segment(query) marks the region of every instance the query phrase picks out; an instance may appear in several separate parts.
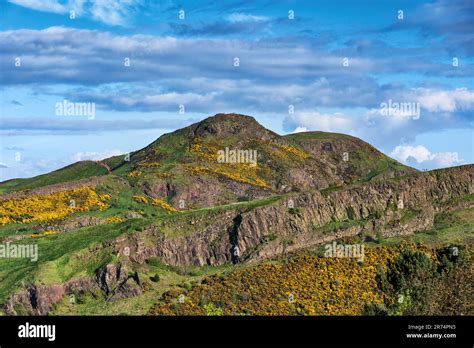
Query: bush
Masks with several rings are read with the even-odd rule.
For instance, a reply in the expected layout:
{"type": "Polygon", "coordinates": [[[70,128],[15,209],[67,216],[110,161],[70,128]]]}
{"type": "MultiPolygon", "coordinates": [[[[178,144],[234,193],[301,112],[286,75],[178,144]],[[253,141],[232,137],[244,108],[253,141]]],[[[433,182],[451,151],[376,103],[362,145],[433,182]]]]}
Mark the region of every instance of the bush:
{"type": "Polygon", "coordinates": [[[402,251],[402,253],[393,260],[388,262],[386,272],[379,274],[379,281],[381,289],[387,296],[386,304],[388,309],[388,313],[392,315],[422,315],[426,310],[433,284],[438,276],[436,264],[430,256],[424,252],[414,250],[407,248],[402,251]]]}
{"type": "Polygon", "coordinates": [[[301,212],[300,208],[289,208],[288,210],[291,215],[299,215],[301,212]]]}
{"type": "Polygon", "coordinates": [[[158,282],[160,281],[160,277],[159,274],[155,274],[155,275],[150,277],[150,280],[154,282],[158,282]]]}
{"type": "Polygon", "coordinates": [[[387,316],[388,314],[387,308],[386,308],[385,304],[377,304],[374,303],[365,305],[363,310],[362,315],[369,316],[387,316]]]}
{"type": "Polygon", "coordinates": [[[219,316],[223,315],[223,309],[219,307],[217,307],[213,304],[212,303],[208,303],[208,304],[203,305],[203,308],[206,316],[219,316]]]}
{"type": "Polygon", "coordinates": [[[353,207],[347,207],[346,209],[346,213],[349,220],[354,220],[355,218],[355,213],[353,207]]]}
{"type": "Polygon", "coordinates": [[[409,249],[405,249],[393,262],[389,262],[387,272],[387,281],[393,286],[394,290],[398,293],[404,289],[411,288],[422,288],[427,278],[431,277],[436,271],[436,267],[433,261],[426,253],[409,249]]]}

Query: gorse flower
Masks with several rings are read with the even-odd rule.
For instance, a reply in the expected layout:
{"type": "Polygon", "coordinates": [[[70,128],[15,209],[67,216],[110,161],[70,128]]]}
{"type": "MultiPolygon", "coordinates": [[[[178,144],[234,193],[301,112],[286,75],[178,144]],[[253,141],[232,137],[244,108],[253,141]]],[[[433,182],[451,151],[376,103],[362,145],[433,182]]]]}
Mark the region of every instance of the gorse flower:
{"type": "Polygon", "coordinates": [[[141,176],[142,172],[143,171],[136,170],[134,171],[132,171],[127,174],[127,176],[132,177],[136,177],[141,176]]]}
{"type": "Polygon", "coordinates": [[[107,202],[112,197],[108,194],[98,194],[92,189],[88,187],[82,187],[53,193],[46,195],[33,195],[26,197],[14,198],[0,201],[0,225],[12,223],[28,223],[34,221],[48,221],[62,218],[74,212],[82,212],[90,210],[94,206],[101,210],[107,209],[109,206],[107,202]]]}
{"type": "Polygon", "coordinates": [[[162,300],[150,313],[157,315],[208,315],[213,308],[218,308],[221,315],[237,315],[241,314],[256,315],[361,315],[366,304],[384,304],[385,294],[378,290],[377,278],[378,268],[384,270],[388,261],[393,259],[405,248],[423,248],[412,245],[404,245],[399,247],[384,247],[368,249],[363,263],[347,258],[331,258],[305,255],[291,259],[285,264],[265,264],[231,272],[225,276],[217,275],[207,277],[187,293],[185,303],[176,303],[165,293],[162,300]]]}
{"type": "Polygon", "coordinates": [[[169,204],[162,200],[158,198],[151,198],[143,196],[137,195],[135,195],[131,198],[134,199],[137,203],[149,204],[154,206],[158,206],[163,209],[170,213],[175,213],[180,211],[176,209],[169,204]]]}

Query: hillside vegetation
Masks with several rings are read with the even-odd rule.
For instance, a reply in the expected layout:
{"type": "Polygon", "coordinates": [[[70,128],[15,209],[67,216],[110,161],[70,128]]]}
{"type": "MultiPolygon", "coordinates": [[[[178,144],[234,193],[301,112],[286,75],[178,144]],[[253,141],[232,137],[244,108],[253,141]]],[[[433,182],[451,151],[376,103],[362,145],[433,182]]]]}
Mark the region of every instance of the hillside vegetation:
{"type": "Polygon", "coordinates": [[[5,314],[119,314],[190,315],[360,315],[439,314],[472,313],[472,302],[467,295],[472,289],[472,281],[459,284],[461,278],[472,279],[472,246],[474,239],[474,171],[471,165],[421,173],[390,158],[362,140],[347,135],[321,132],[308,132],[281,136],[264,128],[251,117],[237,114],[218,114],[190,126],[162,136],[146,147],[130,154],[97,161],[82,161],[50,173],[27,179],[16,179],[0,183],[0,246],[11,248],[26,245],[38,248],[38,259],[33,262],[29,258],[0,257],[0,304],[5,314]],[[325,257],[322,251],[325,245],[334,242],[366,246],[364,260],[325,257]],[[256,161],[221,161],[219,156],[232,150],[241,150],[257,154],[256,161]],[[447,252],[454,247],[460,252],[455,257],[447,252]],[[399,295],[406,299],[397,305],[399,295]]]}

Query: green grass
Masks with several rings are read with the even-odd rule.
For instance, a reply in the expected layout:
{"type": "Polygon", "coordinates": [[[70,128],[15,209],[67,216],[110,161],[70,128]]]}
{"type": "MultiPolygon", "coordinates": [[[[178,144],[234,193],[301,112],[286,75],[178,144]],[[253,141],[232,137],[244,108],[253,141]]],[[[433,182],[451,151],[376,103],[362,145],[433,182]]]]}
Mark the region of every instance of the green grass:
{"type": "Polygon", "coordinates": [[[403,213],[402,218],[401,216],[400,222],[403,226],[404,225],[408,223],[414,218],[415,218],[418,213],[417,211],[410,209],[406,209],[403,213]]]}
{"type": "Polygon", "coordinates": [[[149,258],[145,264],[139,266],[137,270],[142,283],[147,283],[147,290],[135,297],[110,301],[106,301],[105,297],[101,294],[89,294],[80,297],[76,304],[70,303],[68,296],[55,305],[49,315],[146,315],[152,307],[166,290],[189,288],[194,284],[199,283],[204,277],[216,274],[223,275],[235,270],[235,266],[229,264],[220,266],[211,266],[195,267],[197,266],[179,267],[170,266],[163,264],[158,258],[149,258]],[[157,274],[159,275],[160,280],[155,282],[150,279],[157,274]]]}
{"type": "Polygon", "coordinates": [[[196,215],[196,216],[210,212],[218,212],[230,210],[237,209],[247,212],[259,207],[269,205],[278,201],[284,196],[282,195],[277,195],[266,198],[253,200],[251,201],[247,201],[231,203],[217,206],[207,207],[189,210],[185,210],[178,214],[172,214],[163,216],[164,219],[173,219],[177,217],[187,217],[196,215]]]}
{"type": "Polygon", "coordinates": [[[421,242],[428,245],[436,246],[450,244],[474,244],[474,208],[468,208],[449,213],[441,213],[435,215],[434,227],[428,231],[419,232],[413,235],[402,237],[395,237],[384,239],[383,244],[391,245],[395,245],[404,240],[410,240],[414,242],[421,242]]]}
{"type": "MultiPolygon", "coordinates": [[[[347,140],[346,146],[357,149],[349,152],[350,155],[348,163],[340,163],[345,166],[349,166],[348,173],[352,172],[351,179],[354,183],[361,183],[370,181],[378,177],[387,172],[394,172],[402,170],[411,170],[415,171],[414,169],[404,165],[389,157],[379,151],[374,147],[360,139],[348,135],[336,133],[318,132],[304,132],[285,136],[285,138],[301,143],[308,140],[347,140]]],[[[337,163],[341,161],[340,155],[332,152],[327,152],[327,156],[337,163]]],[[[326,191],[328,194],[330,191],[326,191]]]]}
{"type": "Polygon", "coordinates": [[[26,179],[16,179],[1,183],[0,184],[0,193],[5,193],[32,189],[44,186],[88,178],[94,176],[99,176],[107,174],[107,169],[92,161],[81,161],[50,173],[26,179]]]}
{"type": "MultiPolygon", "coordinates": [[[[186,278],[175,274],[161,275],[159,283],[148,282],[150,289],[139,295],[134,297],[111,301],[107,301],[104,295],[100,293],[90,293],[80,296],[76,296],[77,299],[75,304],[70,302],[69,297],[64,297],[60,302],[56,303],[49,314],[52,315],[140,315],[146,315],[164,292],[174,287],[178,284],[184,282],[186,278]]],[[[142,273],[138,273],[142,281],[146,280],[147,276],[142,273]]]]}
{"type": "MultiPolygon", "coordinates": [[[[106,163],[111,169],[111,170],[115,172],[116,171],[121,167],[124,166],[130,162],[126,161],[125,160],[126,154],[124,154],[122,155],[114,156],[104,160],[102,162],[106,163]]],[[[133,155],[133,151],[130,155],[131,156],[133,155]]]]}
{"type": "MultiPolygon", "coordinates": [[[[115,238],[121,234],[141,231],[144,227],[154,223],[158,224],[169,220],[176,221],[194,215],[218,213],[223,210],[234,209],[240,209],[245,211],[276,202],[280,197],[274,197],[246,202],[241,202],[222,206],[199,209],[178,214],[166,214],[158,208],[138,203],[130,199],[135,189],[118,184],[111,179],[98,189],[112,192],[111,208],[103,211],[92,211],[85,214],[103,217],[119,215],[125,211],[142,209],[149,218],[129,219],[121,223],[93,226],[51,236],[35,239],[28,238],[18,242],[23,244],[30,243],[38,245],[39,253],[39,259],[36,263],[25,259],[0,259],[0,303],[19,287],[31,282],[38,282],[46,284],[64,282],[75,276],[90,275],[103,264],[113,260],[106,250],[91,254],[87,249],[91,245],[115,238]]],[[[0,230],[2,235],[16,234],[17,225],[6,225],[0,230]]],[[[21,234],[32,234],[31,226],[23,225],[21,234]]],[[[171,236],[175,232],[171,225],[168,232],[171,236]]],[[[164,232],[168,231],[165,227],[164,232]]]]}
{"type": "Polygon", "coordinates": [[[16,235],[25,235],[32,234],[38,231],[36,230],[38,229],[34,229],[35,225],[34,223],[23,224],[19,224],[15,223],[16,224],[10,224],[1,226],[0,231],[0,240],[4,237],[16,235]]]}
{"type": "Polygon", "coordinates": [[[347,187],[340,185],[332,185],[334,186],[330,186],[324,189],[320,190],[320,193],[325,197],[327,197],[330,193],[338,191],[343,189],[347,187]]]}
{"type": "Polygon", "coordinates": [[[314,131],[312,132],[303,132],[285,135],[284,137],[295,141],[313,139],[322,139],[320,140],[329,139],[327,140],[334,139],[354,139],[354,137],[345,134],[328,132],[314,131]]]}
{"type": "MultiPolygon", "coordinates": [[[[0,304],[14,291],[23,283],[24,284],[35,281],[39,270],[46,281],[53,279],[66,279],[56,270],[49,270],[44,268],[46,263],[56,260],[59,264],[65,260],[58,260],[65,256],[84,249],[96,243],[100,243],[114,238],[125,233],[132,233],[152,222],[144,219],[131,219],[119,224],[94,226],[76,230],[72,232],[64,233],[36,239],[21,240],[21,244],[37,244],[39,257],[38,262],[32,262],[28,259],[0,259],[0,304]]],[[[74,273],[83,266],[77,264],[77,269],[69,272],[74,273]]],[[[90,265],[84,269],[91,269],[98,265],[94,266],[90,265]]],[[[58,264],[54,264],[50,263],[53,267],[58,268],[58,264]]]]}

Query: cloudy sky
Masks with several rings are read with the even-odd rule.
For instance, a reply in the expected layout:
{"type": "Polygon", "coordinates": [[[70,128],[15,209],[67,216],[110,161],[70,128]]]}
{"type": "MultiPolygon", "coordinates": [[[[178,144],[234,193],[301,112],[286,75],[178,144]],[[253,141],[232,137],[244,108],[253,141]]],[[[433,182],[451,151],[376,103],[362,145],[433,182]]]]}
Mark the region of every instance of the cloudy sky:
{"type": "Polygon", "coordinates": [[[162,134],[187,125],[219,112],[234,112],[252,115],[265,126],[281,134],[309,130],[319,130],[353,134],[372,144],[387,154],[420,169],[438,168],[474,162],[473,145],[474,93],[474,10],[472,0],[435,0],[431,1],[399,0],[241,1],[165,1],[129,0],[122,1],[58,0],[0,0],[0,180],[38,175],[83,159],[99,159],[144,147],[162,134]],[[93,117],[81,114],[65,115],[58,111],[58,105],[66,102],[71,103],[88,103],[96,108],[93,117]],[[412,109],[401,113],[395,109],[398,102],[412,109]],[[388,103],[395,106],[386,113],[388,103]]]}

